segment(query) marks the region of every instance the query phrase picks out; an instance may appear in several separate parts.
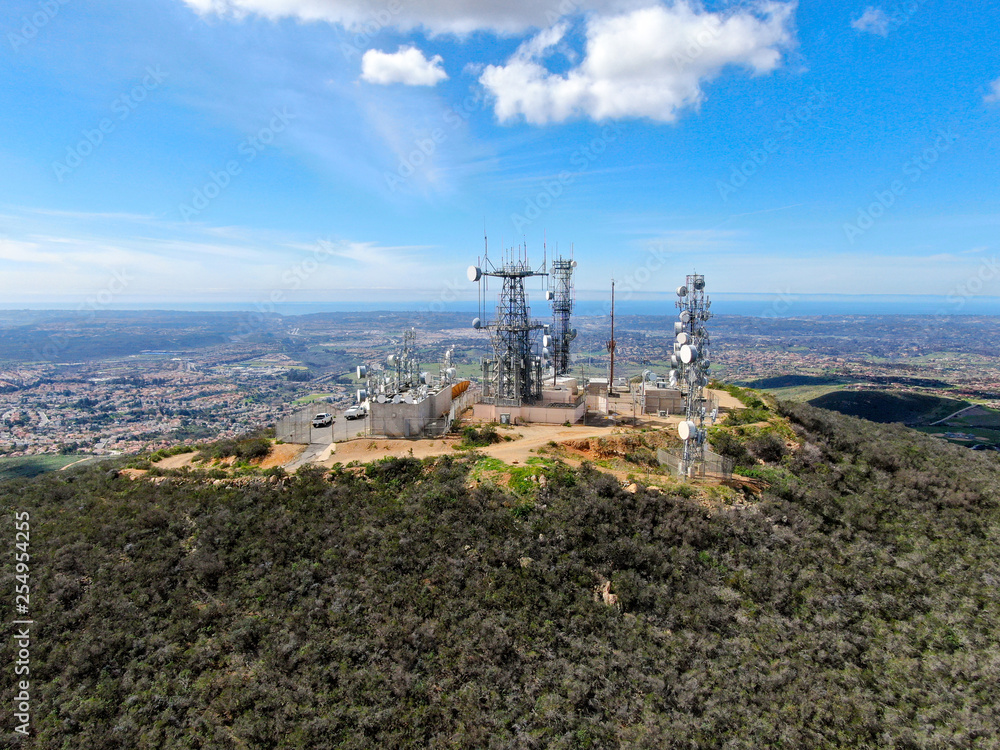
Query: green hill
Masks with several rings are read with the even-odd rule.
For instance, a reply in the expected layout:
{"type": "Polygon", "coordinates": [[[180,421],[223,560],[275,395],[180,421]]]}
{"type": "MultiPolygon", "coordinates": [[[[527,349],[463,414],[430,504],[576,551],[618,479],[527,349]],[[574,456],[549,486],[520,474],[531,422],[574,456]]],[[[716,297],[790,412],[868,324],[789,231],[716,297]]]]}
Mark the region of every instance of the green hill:
{"type": "Polygon", "coordinates": [[[942,419],[971,404],[965,401],[916,393],[905,393],[877,391],[836,391],[813,399],[808,402],[815,406],[875,422],[887,423],[925,424],[942,419]]]}
{"type": "MultiPolygon", "coordinates": [[[[547,479],[517,493],[469,477],[475,459],[391,459],[358,469],[217,481],[191,471],[133,480],[104,468],[83,468],[0,484],[3,515],[31,514],[31,687],[35,736],[24,741],[4,727],[12,748],[759,748],[993,747],[1000,718],[1000,662],[997,649],[1000,511],[999,461],[895,426],[874,425],[803,405],[782,407],[803,445],[769,468],[770,488],[759,496],[726,489],[624,492],[614,479],[588,468],[540,467],[547,479]],[[622,610],[594,598],[607,580],[622,610]]],[[[14,643],[6,637],[0,651],[5,668],[0,699],[12,706],[14,643]]],[[[3,569],[3,601],[13,601],[14,572],[10,556],[3,569]]]]}

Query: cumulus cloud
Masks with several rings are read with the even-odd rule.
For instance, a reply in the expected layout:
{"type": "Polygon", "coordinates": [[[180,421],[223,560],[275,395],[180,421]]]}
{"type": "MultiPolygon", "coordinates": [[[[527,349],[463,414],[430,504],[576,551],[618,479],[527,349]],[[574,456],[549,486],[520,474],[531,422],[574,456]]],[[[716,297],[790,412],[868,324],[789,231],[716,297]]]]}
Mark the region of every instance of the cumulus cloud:
{"type": "Polygon", "coordinates": [[[1000,102],[1000,78],[997,78],[990,83],[990,92],[984,96],[984,102],[989,103],[996,103],[1000,102]]]}
{"type": "Polygon", "coordinates": [[[532,27],[538,28],[552,26],[561,16],[588,11],[605,11],[622,7],[623,3],[637,4],[638,0],[554,0],[550,3],[540,3],[535,0],[507,0],[501,3],[493,0],[431,0],[183,0],[187,5],[204,14],[240,15],[255,14],[270,18],[292,17],[307,21],[326,21],[352,28],[365,28],[373,30],[390,27],[406,30],[421,26],[433,32],[468,33],[479,30],[490,30],[505,33],[520,32],[532,27]]]}
{"type": "Polygon", "coordinates": [[[860,32],[865,32],[875,34],[884,37],[888,35],[890,20],[886,13],[882,10],[869,5],[864,11],[860,17],[851,23],[852,28],[860,32]]]}
{"type": "Polygon", "coordinates": [[[709,12],[681,0],[671,5],[656,5],[614,15],[591,17],[587,24],[585,57],[581,63],[564,74],[553,74],[542,64],[545,53],[559,43],[566,31],[564,24],[548,29],[522,45],[505,65],[486,67],[479,81],[495,98],[495,113],[501,122],[523,117],[528,123],[543,124],[582,116],[598,119],[641,117],[667,122],[675,121],[681,109],[697,106],[704,98],[702,84],[718,77],[727,66],[740,66],[760,75],[775,70],[781,63],[782,51],[794,42],[790,26],[795,3],[762,2],[747,11],[709,12]]]}
{"type": "Polygon", "coordinates": [[[362,60],[362,79],[368,82],[384,85],[398,83],[414,86],[433,86],[449,77],[441,66],[442,58],[439,54],[428,60],[420,49],[410,46],[401,46],[396,53],[388,53],[372,49],[364,53],[362,60]]]}

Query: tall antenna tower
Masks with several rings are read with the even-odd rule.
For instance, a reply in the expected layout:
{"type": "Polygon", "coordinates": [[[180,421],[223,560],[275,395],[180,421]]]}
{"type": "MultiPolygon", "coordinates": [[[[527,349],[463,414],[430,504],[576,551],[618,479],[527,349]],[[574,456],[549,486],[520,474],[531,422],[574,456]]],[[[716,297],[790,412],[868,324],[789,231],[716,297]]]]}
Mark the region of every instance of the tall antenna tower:
{"type": "Polygon", "coordinates": [[[681,472],[685,477],[691,475],[693,469],[704,465],[705,458],[706,430],[704,426],[707,408],[704,389],[709,383],[708,372],[710,365],[710,338],[704,324],[711,316],[711,302],[705,293],[705,280],[703,275],[693,274],[686,276],[686,285],[678,287],[676,305],[679,310],[679,321],[674,324],[675,336],[674,353],[671,358],[672,369],[670,378],[671,383],[680,385],[685,407],[685,418],[678,426],[678,432],[684,444],[681,472]]]}
{"type": "Polygon", "coordinates": [[[573,272],[577,264],[575,260],[560,257],[553,260],[550,271],[552,278],[552,288],[547,294],[551,300],[553,315],[552,338],[552,363],[554,376],[565,375],[570,370],[570,343],[576,336],[576,330],[571,328],[570,322],[574,304],[573,272]]]}
{"type": "Polygon", "coordinates": [[[512,249],[500,265],[493,265],[487,256],[482,259],[482,265],[469,266],[468,280],[480,283],[480,315],[472,321],[474,329],[485,329],[489,332],[494,354],[493,359],[483,359],[483,402],[507,407],[538,402],[542,397],[543,357],[535,354],[535,333],[544,327],[542,323],[531,319],[524,285],[525,279],[537,276],[547,276],[544,263],[537,271],[529,266],[526,249],[519,248],[517,257],[512,249]],[[490,277],[502,279],[502,287],[496,308],[494,320],[485,323],[485,284],[490,277]]]}
{"type": "Polygon", "coordinates": [[[610,314],[611,336],[606,345],[610,356],[610,369],[607,395],[611,397],[614,387],[614,362],[617,343],[614,334],[614,320],[615,294],[614,296],[615,284],[614,279],[612,279],[611,288],[611,310],[610,314]]]}

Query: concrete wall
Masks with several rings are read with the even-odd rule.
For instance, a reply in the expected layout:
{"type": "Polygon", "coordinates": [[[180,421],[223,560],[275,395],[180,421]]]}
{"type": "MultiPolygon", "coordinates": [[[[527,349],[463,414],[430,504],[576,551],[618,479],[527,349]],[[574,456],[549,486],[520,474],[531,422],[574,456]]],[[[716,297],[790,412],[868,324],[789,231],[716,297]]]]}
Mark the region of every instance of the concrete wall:
{"type": "Polygon", "coordinates": [[[573,424],[582,421],[586,413],[586,403],[582,400],[573,407],[551,406],[546,405],[513,407],[479,403],[474,406],[474,418],[483,421],[500,422],[500,414],[510,414],[512,423],[520,423],[562,424],[568,421],[573,424]]]}
{"type": "Polygon", "coordinates": [[[543,389],[542,394],[542,403],[547,404],[553,403],[570,404],[575,403],[577,397],[572,392],[567,389],[543,389]]]}
{"type": "Polygon", "coordinates": [[[370,418],[371,434],[389,437],[416,437],[422,434],[425,426],[431,422],[447,416],[451,406],[451,386],[447,386],[439,391],[431,394],[420,402],[411,404],[403,402],[396,404],[390,403],[382,404],[370,402],[370,418]]]}
{"type": "Polygon", "coordinates": [[[684,408],[684,404],[681,391],[672,389],[653,389],[647,388],[645,395],[645,413],[654,415],[661,411],[665,411],[669,414],[673,415],[682,412],[684,408]]]}

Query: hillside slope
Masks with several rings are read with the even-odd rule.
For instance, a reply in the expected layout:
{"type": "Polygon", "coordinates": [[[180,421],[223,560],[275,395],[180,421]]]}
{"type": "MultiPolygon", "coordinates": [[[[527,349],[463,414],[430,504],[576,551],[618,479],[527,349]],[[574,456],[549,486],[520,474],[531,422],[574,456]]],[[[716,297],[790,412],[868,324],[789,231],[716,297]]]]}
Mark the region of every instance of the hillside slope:
{"type": "Polygon", "coordinates": [[[838,391],[812,399],[809,403],[818,407],[880,423],[930,424],[970,405],[968,401],[916,393],[893,393],[882,391],[838,391]]]}
{"type": "MultiPolygon", "coordinates": [[[[519,496],[468,477],[468,461],[392,459],[368,466],[367,474],[303,470],[294,478],[225,483],[182,472],[155,483],[88,468],[0,485],[4,516],[28,510],[32,517],[33,724],[38,736],[13,746],[43,748],[525,748],[996,747],[1000,710],[997,583],[1000,579],[998,459],[944,444],[897,426],[873,425],[804,405],[782,406],[804,444],[770,473],[779,480],[762,496],[624,493],[612,478],[590,470],[546,467],[546,482],[519,496]],[[594,594],[601,587],[617,595],[621,611],[594,594]]],[[[13,600],[13,570],[7,562],[2,584],[5,601],[13,600]]],[[[9,706],[14,694],[8,668],[0,698],[9,706]]],[[[0,646],[0,660],[14,662],[9,638],[0,646]]]]}

